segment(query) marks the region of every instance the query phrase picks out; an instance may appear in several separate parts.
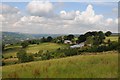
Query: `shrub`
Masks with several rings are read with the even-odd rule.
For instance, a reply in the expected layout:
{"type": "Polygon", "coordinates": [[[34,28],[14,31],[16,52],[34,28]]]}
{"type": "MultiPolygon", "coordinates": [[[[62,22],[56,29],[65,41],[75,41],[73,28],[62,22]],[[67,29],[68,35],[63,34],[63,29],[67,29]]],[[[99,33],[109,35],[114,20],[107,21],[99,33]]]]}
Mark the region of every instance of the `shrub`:
{"type": "Polygon", "coordinates": [[[22,48],[26,48],[29,44],[26,40],[25,42],[21,43],[22,48]]]}
{"type": "MultiPolygon", "coordinates": [[[[94,46],[90,48],[87,50],[85,50],[85,51],[90,52],[100,52],[112,50],[116,50],[120,47],[119,46],[118,42],[109,42],[111,43],[107,45],[109,46],[104,45],[98,46],[94,46]]],[[[84,51],[83,51],[83,52],[84,52],[84,51]]]]}
{"type": "Polygon", "coordinates": [[[13,56],[10,56],[10,58],[13,58],[13,56]]]}
{"type": "Polygon", "coordinates": [[[107,46],[106,46],[102,45],[104,46],[100,46],[97,48],[97,52],[100,52],[107,51],[107,46]]]}
{"type": "Polygon", "coordinates": [[[42,60],[46,60],[50,59],[51,55],[50,57],[50,52],[48,50],[46,51],[47,50],[43,51],[42,55],[41,53],[41,58],[42,60]]]}
{"type": "Polygon", "coordinates": [[[28,61],[33,61],[34,59],[33,55],[29,55],[28,58],[29,59],[26,61],[30,62],[28,61]]]}
{"type": "Polygon", "coordinates": [[[76,49],[72,49],[68,48],[70,49],[66,49],[65,48],[64,53],[66,56],[70,56],[77,55],[78,54],[78,50],[76,49]]]}
{"type": "Polygon", "coordinates": [[[20,62],[26,62],[27,60],[27,55],[26,51],[22,49],[23,50],[21,50],[17,53],[17,57],[20,62]]]}
{"type": "Polygon", "coordinates": [[[22,49],[23,50],[20,50],[17,54],[18,59],[21,63],[26,62],[33,61],[34,60],[33,55],[27,55],[26,51],[22,49]]]}
{"type": "Polygon", "coordinates": [[[111,42],[109,45],[109,50],[116,50],[120,47],[119,46],[118,42],[111,42]]]}
{"type": "Polygon", "coordinates": [[[4,60],[3,62],[2,60],[2,66],[6,65],[5,64],[4,60]]]}

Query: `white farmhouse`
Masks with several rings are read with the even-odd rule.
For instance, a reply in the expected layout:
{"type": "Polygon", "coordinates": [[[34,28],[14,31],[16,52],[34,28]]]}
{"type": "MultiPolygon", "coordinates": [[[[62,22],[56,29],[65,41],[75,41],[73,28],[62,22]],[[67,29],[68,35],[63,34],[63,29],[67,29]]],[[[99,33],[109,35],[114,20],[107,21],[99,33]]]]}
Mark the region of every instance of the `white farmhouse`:
{"type": "Polygon", "coordinates": [[[64,40],[64,43],[67,44],[71,44],[73,43],[69,40],[64,40]]]}
{"type": "Polygon", "coordinates": [[[80,48],[85,46],[85,43],[84,42],[82,43],[70,46],[70,48],[80,48]]]}

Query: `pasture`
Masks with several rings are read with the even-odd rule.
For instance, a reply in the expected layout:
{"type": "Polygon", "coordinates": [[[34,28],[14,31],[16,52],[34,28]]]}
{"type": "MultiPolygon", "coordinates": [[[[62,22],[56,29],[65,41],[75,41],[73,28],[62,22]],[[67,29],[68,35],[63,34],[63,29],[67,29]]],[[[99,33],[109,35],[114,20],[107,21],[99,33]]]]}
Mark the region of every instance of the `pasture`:
{"type": "MultiPolygon", "coordinates": [[[[28,52],[26,53],[36,53],[40,50],[46,50],[53,51],[59,48],[65,48],[69,45],[62,44],[50,43],[40,43],[39,45],[35,44],[34,45],[30,45],[26,48],[24,49],[28,52]]],[[[7,50],[3,52],[4,59],[5,58],[9,58],[10,56],[15,57],[16,57],[16,53],[21,49],[21,46],[15,45],[11,45],[5,48],[7,50]]]]}
{"type": "Polygon", "coordinates": [[[108,36],[110,37],[106,37],[105,42],[110,39],[112,41],[117,41],[118,43],[118,36],[108,36]]]}
{"type": "MultiPolygon", "coordinates": [[[[68,57],[65,58],[55,59],[40,61],[31,62],[27,63],[18,64],[6,66],[3,66],[2,69],[3,78],[117,78],[118,76],[118,55],[117,51],[107,51],[109,52],[92,53],[94,54],[85,53],[88,55],[80,55],[68,57]],[[95,55],[96,54],[98,55],[95,55]]],[[[55,45],[57,44],[52,44],[55,45]]]]}

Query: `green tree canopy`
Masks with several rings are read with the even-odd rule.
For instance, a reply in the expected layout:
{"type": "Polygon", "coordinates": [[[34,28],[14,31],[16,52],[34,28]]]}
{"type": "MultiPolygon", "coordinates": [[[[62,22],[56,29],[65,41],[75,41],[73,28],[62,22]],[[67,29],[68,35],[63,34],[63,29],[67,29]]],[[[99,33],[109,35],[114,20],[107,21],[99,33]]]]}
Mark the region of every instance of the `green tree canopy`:
{"type": "Polygon", "coordinates": [[[26,41],[25,41],[21,43],[22,48],[25,48],[30,44],[26,41]]]}
{"type": "Polygon", "coordinates": [[[67,40],[72,40],[74,37],[75,36],[71,34],[67,36],[67,40]]]}
{"type": "Polygon", "coordinates": [[[106,37],[107,35],[107,37],[111,35],[113,33],[109,31],[108,30],[105,34],[106,37]]]}
{"type": "Polygon", "coordinates": [[[18,51],[17,56],[18,60],[22,63],[22,62],[26,62],[27,60],[27,54],[25,50],[23,49],[22,49],[18,51]]]}
{"type": "Polygon", "coordinates": [[[47,42],[50,42],[54,39],[50,36],[47,37],[47,42]]]}
{"type": "Polygon", "coordinates": [[[86,36],[84,35],[80,35],[78,38],[78,43],[80,43],[86,41],[86,36]]]}

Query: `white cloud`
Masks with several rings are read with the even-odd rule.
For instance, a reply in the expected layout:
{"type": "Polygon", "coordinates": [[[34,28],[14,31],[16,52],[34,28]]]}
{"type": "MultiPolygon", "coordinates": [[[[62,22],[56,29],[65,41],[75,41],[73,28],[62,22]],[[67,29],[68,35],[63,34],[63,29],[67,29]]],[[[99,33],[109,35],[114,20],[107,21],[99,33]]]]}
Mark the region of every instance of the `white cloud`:
{"type": "Polygon", "coordinates": [[[1,13],[0,16],[0,22],[5,21],[5,19],[1,13]]]}
{"type": "Polygon", "coordinates": [[[0,4],[0,9],[2,12],[2,14],[9,14],[7,13],[11,14],[14,14],[19,13],[19,9],[18,8],[7,5],[3,4],[0,4]]]}
{"type": "Polygon", "coordinates": [[[113,10],[112,11],[116,13],[118,13],[118,8],[113,8],[113,10]]]}
{"type": "Polygon", "coordinates": [[[118,24],[118,19],[115,19],[115,23],[118,24]]]}
{"type": "Polygon", "coordinates": [[[79,21],[86,24],[93,24],[98,22],[102,20],[103,19],[103,15],[96,15],[93,9],[93,6],[92,5],[88,5],[87,9],[85,10],[87,11],[80,12],[82,13],[75,17],[76,22],[77,21],[79,21]]]}
{"type": "Polygon", "coordinates": [[[30,14],[34,16],[48,16],[48,17],[52,15],[53,13],[53,4],[47,1],[32,1],[27,5],[27,9],[30,14]]]}
{"type": "Polygon", "coordinates": [[[75,11],[67,12],[63,10],[64,11],[60,11],[60,16],[62,19],[71,20],[75,18],[75,12],[73,12],[75,11]]]}
{"type": "Polygon", "coordinates": [[[2,29],[5,30],[11,31],[11,28],[12,30],[14,26],[12,25],[14,24],[19,21],[19,20],[22,16],[21,12],[20,11],[17,7],[10,6],[5,4],[1,4],[3,5],[0,4],[0,9],[2,11],[0,15],[0,20],[1,18],[0,22],[1,21],[0,25],[2,25],[2,29]]]}
{"type": "Polygon", "coordinates": [[[78,10],[75,12],[78,17],[80,15],[80,11],[78,10]]]}
{"type": "Polygon", "coordinates": [[[64,10],[61,10],[59,15],[56,17],[52,17],[52,16],[48,18],[49,14],[53,14],[52,11],[53,11],[53,7],[52,3],[48,2],[35,2],[31,1],[27,6],[27,10],[28,9],[31,15],[25,15],[22,17],[20,17],[17,20],[15,16],[17,16],[18,18],[18,14],[10,15],[4,15],[0,16],[1,17],[5,18],[5,21],[8,22],[9,25],[6,25],[4,22],[5,30],[14,31],[22,32],[35,33],[54,33],[58,34],[69,33],[82,33],[86,32],[90,30],[100,30],[105,31],[110,30],[116,32],[118,31],[117,26],[118,22],[116,21],[119,19],[114,19],[110,18],[106,19],[102,14],[96,14],[92,5],[88,5],[85,11],[78,11],[80,10],[72,11],[68,12],[64,10]],[[7,20],[6,16],[7,16],[9,20],[7,20]],[[46,5],[48,6],[45,7],[45,5],[46,5]],[[51,4],[51,8],[50,6],[51,4]],[[44,10],[43,8],[44,7],[44,10]]]}
{"type": "Polygon", "coordinates": [[[108,18],[106,21],[106,25],[108,25],[108,26],[114,23],[113,19],[112,18],[108,18]]]}

